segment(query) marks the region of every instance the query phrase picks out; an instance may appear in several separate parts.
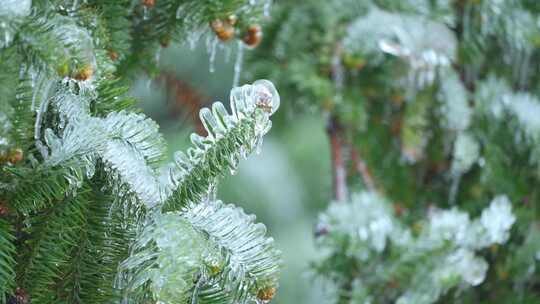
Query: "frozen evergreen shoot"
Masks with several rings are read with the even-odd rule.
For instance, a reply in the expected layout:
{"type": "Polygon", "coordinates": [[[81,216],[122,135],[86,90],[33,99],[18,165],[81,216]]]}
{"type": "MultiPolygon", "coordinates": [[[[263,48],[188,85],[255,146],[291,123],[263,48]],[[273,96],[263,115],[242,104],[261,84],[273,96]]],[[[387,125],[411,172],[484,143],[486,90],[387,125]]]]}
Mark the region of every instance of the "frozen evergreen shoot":
{"type": "Polygon", "coordinates": [[[190,201],[198,202],[208,192],[217,177],[227,170],[234,172],[240,159],[245,157],[254,150],[259,151],[262,144],[262,136],[268,132],[271,126],[270,116],[278,109],[280,102],[280,97],[273,84],[266,80],[259,80],[250,85],[246,85],[232,89],[230,96],[230,103],[233,114],[228,114],[223,105],[218,102],[212,106],[212,110],[205,108],[201,110],[200,115],[201,120],[208,134],[205,138],[192,133],[191,140],[194,146],[187,151],[187,155],[180,152],[175,155],[174,163],[168,166],[165,191],[167,198],[165,210],[177,209],[190,201]]]}

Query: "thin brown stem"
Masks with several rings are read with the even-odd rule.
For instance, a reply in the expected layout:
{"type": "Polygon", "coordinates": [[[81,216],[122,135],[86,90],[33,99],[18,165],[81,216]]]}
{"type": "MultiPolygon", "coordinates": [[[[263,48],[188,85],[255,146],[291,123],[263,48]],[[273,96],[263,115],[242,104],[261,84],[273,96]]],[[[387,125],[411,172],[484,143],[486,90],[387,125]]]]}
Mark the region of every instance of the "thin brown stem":
{"type": "Polygon", "coordinates": [[[375,183],[371,173],[367,165],[360,155],[357,149],[352,145],[350,145],[351,153],[351,160],[353,164],[355,170],[359,173],[366,188],[370,191],[380,192],[378,188],[375,183]]]}
{"type": "Polygon", "coordinates": [[[328,123],[327,130],[330,142],[332,163],[333,187],[334,199],[337,201],[344,201],[347,195],[346,172],[343,156],[343,138],[342,134],[343,130],[336,116],[331,116],[328,123]]]}
{"type": "Polygon", "coordinates": [[[174,117],[183,115],[184,119],[188,119],[191,120],[196,131],[200,135],[206,135],[206,131],[199,119],[198,114],[200,109],[209,102],[210,98],[204,95],[193,86],[187,82],[177,77],[173,72],[163,71],[156,79],[156,81],[164,83],[168,96],[168,101],[170,114],[174,117]]]}

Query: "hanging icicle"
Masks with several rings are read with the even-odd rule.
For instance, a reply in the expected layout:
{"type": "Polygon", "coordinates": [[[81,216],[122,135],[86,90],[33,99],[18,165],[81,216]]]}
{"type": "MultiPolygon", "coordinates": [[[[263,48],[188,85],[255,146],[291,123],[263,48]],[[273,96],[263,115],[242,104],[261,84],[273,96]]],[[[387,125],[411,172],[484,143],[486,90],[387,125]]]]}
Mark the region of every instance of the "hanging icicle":
{"type": "Polygon", "coordinates": [[[159,46],[156,51],[154,58],[156,65],[159,65],[162,51],[164,49],[160,46],[159,46]]]}
{"type": "Polygon", "coordinates": [[[212,36],[210,39],[210,44],[209,46],[207,45],[209,53],[209,69],[210,73],[214,73],[215,71],[215,62],[217,49],[218,41],[218,37],[216,36],[212,36]]]}
{"type": "Polygon", "coordinates": [[[234,67],[234,72],[233,87],[234,87],[238,86],[240,79],[242,69],[243,59],[244,47],[245,49],[244,44],[242,41],[238,41],[237,46],[237,50],[236,59],[234,67]]]}
{"type": "Polygon", "coordinates": [[[265,17],[269,17],[270,15],[270,11],[272,3],[272,0],[265,0],[263,7],[263,14],[265,17]]]}

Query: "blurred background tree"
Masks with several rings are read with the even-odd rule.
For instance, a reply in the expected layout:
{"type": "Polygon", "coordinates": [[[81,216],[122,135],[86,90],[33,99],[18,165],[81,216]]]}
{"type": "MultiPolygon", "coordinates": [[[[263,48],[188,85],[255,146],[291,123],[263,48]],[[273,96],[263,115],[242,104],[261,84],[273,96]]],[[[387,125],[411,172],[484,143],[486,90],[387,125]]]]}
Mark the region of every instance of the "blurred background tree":
{"type": "Polygon", "coordinates": [[[536,1],[457,0],[363,1],[342,0],[324,1],[281,1],[276,6],[262,43],[249,57],[247,65],[249,79],[263,76],[273,80],[290,101],[285,104],[291,114],[315,112],[324,118],[330,148],[334,199],[329,209],[320,215],[315,231],[316,244],[323,258],[313,260],[312,267],[316,278],[324,284],[331,303],[447,303],[536,303],[540,301],[538,290],[539,229],[538,206],[540,108],[538,76],[534,69],[539,63],[540,9],[536,1]]]}

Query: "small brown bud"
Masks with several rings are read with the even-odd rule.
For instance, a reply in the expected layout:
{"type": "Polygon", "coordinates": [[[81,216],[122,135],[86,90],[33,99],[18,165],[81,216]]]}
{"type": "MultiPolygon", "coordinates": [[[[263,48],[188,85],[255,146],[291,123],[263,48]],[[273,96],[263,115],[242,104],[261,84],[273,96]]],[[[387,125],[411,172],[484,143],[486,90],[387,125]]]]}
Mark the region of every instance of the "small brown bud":
{"type": "Polygon", "coordinates": [[[395,202],[393,205],[393,206],[394,211],[397,217],[401,216],[407,211],[405,207],[399,202],[395,202]]]}
{"type": "Polygon", "coordinates": [[[170,38],[168,37],[163,37],[160,39],[160,43],[161,47],[166,48],[170,45],[170,38]]]}
{"type": "Polygon", "coordinates": [[[260,25],[256,24],[253,24],[248,27],[246,34],[242,39],[244,43],[250,47],[256,47],[262,40],[263,35],[262,30],[260,25]]]}
{"type": "Polygon", "coordinates": [[[271,300],[272,300],[275,295],[276,291],[276,288],[272,287],[268,287],[266,288],[260,289],[257,294],[257,298],[262,301],[267,302],[271,300]]]}
{"type": "Polygon", "coordinates": [[[23,152],[21,149],[17,148],[9,152],[8,159],[8,160],[11,164],[15,164],[23,160],[23,152]]]}
{"type": "Polygon", "coordinates": [[[6,206],[1,202],[0,203],[0,217],[4,217],[8,215],[9,213],[9,208],[6,206]]]}
{"type": "Polygon", "coordinates": [[[112,50],[110,50],[109,53],[109,58],[114,61],[116,61],[119,57],[118,53],[112,50]]]}
{"type": "Polygon", "coordinates": [[[155,0],[141,0],[142,5],[146,6],[147,7],[153,7],[155,4],[155,0]]]}
{"type": "Polygon", "coordinates": [[[218,19],[211,21],[210,26],[218,38],[222,41],[227,41],[234,37],[234,28],[231,24],[225,23],[221,20],[219,19],[218,19]]]}
{"type": "Polygon", "coordinates": [[[74,77],[74,79],[81,81],[84,81],[89,79],[93,74],[93,70],[91,66],[89,65],[85,65],[83,68],[78,71],[77,72],[74,77]]]}
{"type": "Polygon", "coordinates": [[[13,297],[8,300],[8,303],[19,304],[29,304],[30,302],[30,297],[26,291],[19,287],[17,287],[13,296],[13,297]]]}

